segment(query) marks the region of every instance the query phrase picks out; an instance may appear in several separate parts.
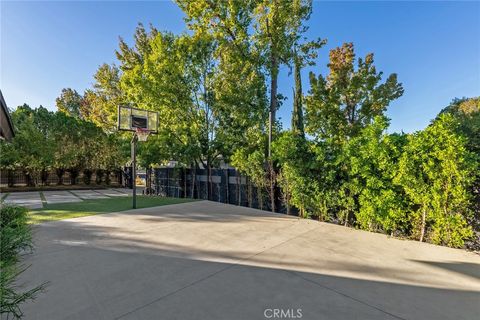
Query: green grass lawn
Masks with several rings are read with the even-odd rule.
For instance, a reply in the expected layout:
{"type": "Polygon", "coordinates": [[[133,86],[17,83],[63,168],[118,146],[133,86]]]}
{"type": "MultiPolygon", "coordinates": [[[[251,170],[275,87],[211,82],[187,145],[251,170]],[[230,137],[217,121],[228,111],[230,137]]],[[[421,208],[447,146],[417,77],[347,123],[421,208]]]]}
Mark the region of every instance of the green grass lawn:
{"type": "MultiPolygon", "coordinates": [[[[44,205],[44,208],[38,209],[34,209],[29,212],[30,223],[38,223],[47,221],[60,220],[72,218],[99,214],[111,212],[118,212],[132,209],[132,196],[126,197],[119,197],[102,199],[86,200],[80,202],[66,203],[50,204],[44,205]]],[[[137,208],[143,208],[189,202],[194,200],[189,199],[156,197],[146,196],[137,196],[137,208]]]]}

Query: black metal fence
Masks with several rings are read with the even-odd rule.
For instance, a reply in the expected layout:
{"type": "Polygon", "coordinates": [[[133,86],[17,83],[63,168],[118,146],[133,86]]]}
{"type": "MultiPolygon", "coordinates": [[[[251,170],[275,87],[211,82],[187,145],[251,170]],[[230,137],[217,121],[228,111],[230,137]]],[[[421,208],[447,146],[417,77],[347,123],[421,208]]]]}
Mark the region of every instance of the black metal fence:
{"type": "Polygon", "coordinates": [[[60,178],[55,170],[49,171],[31,173],[23,170],[6,170],[2,169],[0,172],[0,186],[5,187],[39,186],[70,185],[86,185],[88,181],[91,185],[102,184],[117,186],[122,184],[122,171],[117,171],[108,173],[108,178],[106,172],[97,176],[96,172],[92,170],[89,180],[83,171],[76,173],[72,173],[68,171],[65,171],[60,178]]]}
{"type": "MultiPolygon", "coordinates": [[[[174,168],[156,168],[154,171],[154,190],[155,194],[163,196],[200,199],[208,200],[237,205],[266,210],[271,210],[271,203],[269,194],[265,188],[259,188],[254,185],[248,177],[242,175],[234,169],[211,169],[210,180],[206,169],[174,168]]],[[[276,212],[286,213],[286,209],[278,197],[275,202],[276,212]]],[[[280,194],[278,189],[276,195],[280,194]]]]}

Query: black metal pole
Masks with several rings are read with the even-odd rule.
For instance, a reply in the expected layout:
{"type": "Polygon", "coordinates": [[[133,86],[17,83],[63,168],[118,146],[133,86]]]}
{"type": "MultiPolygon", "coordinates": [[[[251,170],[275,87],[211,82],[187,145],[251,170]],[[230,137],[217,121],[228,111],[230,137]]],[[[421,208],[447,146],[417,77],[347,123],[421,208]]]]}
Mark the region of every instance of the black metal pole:
{"type": "Polygon", "coordinates": [[[132,195],[132,205],[133,209],[136,209],[136,147],[137,137],[135,133],[134,136],[131,142],[131,148],[132,168],[132,195]]]}

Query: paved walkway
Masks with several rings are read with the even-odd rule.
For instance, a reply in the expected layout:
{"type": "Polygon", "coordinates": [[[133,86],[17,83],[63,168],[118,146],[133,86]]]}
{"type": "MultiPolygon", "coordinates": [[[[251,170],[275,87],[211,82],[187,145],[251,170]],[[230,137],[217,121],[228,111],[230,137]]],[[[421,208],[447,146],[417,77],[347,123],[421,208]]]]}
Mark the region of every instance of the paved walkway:
{"type": "Polygon", "coordinates": [[[38,208],[42,208],[43,206],[41,197],[39,192],[19,192],[17,193],[13,193],[7,194],[5,198],[3,200],[7,203],[9,203],[24,206],[33,209],[38,208]]]}
{"type": "Polygon", "coordinates": [[[14,192],[7,194],[3,200],[7,203],[11,203],[27,207],[31,209],[41,208],[43,207],[42,194],[47,204],[78,202],[90,199],[97,199],[122,196],[127,196],[133,192],[129,189],[116,188],[112,189],[79,190],[44,191],[26,192],[14,192]]]}
{"type": "Polygon", "coordinates": [[[25,265],[33,265],[21,277],[30,285],[51,281],[47,291],[24,306],[25,319],[223,319],[233,320],[273,319],[274,312],[298,316],[298,309],[305,320],[338,319],[477,319],[480,312],[480,257],[474,253],[410,241],[403,241],[372,233],[245,208],[204,201],[99,215],[41,224],[35,227],[36,253],[26,258],[25,265]]]}

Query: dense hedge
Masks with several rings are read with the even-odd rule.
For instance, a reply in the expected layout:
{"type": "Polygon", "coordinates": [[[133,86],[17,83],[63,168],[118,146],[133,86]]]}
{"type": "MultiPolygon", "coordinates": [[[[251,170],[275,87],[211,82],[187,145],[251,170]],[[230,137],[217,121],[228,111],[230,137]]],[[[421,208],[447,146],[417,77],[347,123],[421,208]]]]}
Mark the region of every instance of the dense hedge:
{"type": "Polygon", "coordinates": [[[389,121],[385,116],[378,116],[352,136],[341,139],[320,138],[314,135],[310,140],[290,131],[283,132],[273,145],[277,168],[276,182],[282,187],[284,200],[298,209],[303,216],[340,223],[367,230],[454,247],[468,247],[478,249],[480,244],[480,147],[479,143],[480,129],[480,99],[457,99],[447,108],[425,129],[409,134],[387,133],[389,121]]]}

